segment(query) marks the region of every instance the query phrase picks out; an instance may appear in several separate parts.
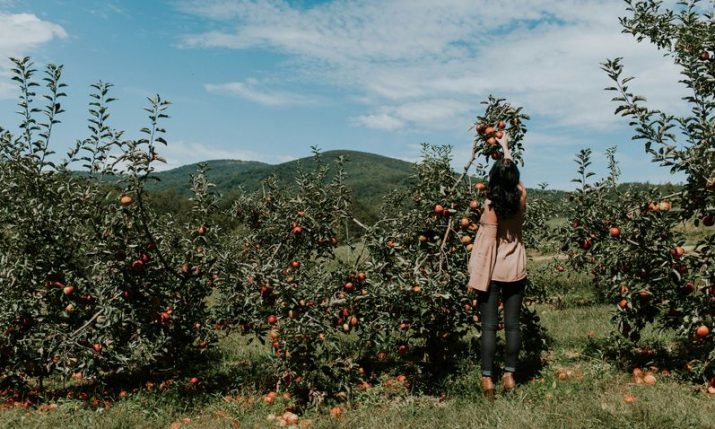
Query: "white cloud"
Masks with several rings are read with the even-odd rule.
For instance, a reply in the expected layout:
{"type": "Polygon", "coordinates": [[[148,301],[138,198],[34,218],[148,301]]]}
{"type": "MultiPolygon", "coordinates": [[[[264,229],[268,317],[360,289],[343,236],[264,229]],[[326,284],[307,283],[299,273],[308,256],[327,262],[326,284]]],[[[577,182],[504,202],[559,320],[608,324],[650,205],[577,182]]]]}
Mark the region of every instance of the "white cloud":
{"type": "Polygon", "coordinates": [[[460,101],[449,99],[426,99],[422,100],[410,101],[400,104],[380,107],[381,112],[354,117],[353,122],[370,128],[390,130],[404,129],[409,124],[417,124],[434,129],[452,129],[452,119],[457,117],[466,118],[470,113],[471,105],[460,101]]]}
{"type": "Polygon", "coordinates": [[[404,127],[405,123],[399,119],[392,116],[386,113],[377,114],[361,115],[353,118],[353,122],[368,128],[388,130],[397,130],[404,127]]]}
{"type": "Polygon", "coordinates": [[[419,124],[425,124],[433,128],[442,128],[446,126],[450,128],[449,120],[456,117],[467,117],[472,106],[468,103],[450,99],[425,99],[404,103],[394,108],[396,115],[405,120],[419,124]]]}
{"type": "Polygon", "coordinates": [[[206,91],[213,93],[234,95],[262,105],[275,107],[295,105],[311,105],[319,103],[316,98],[296,93],[284,91],[279,91],[260,88],[258,82],[254,79],[249,79],[244,82],[231,82],[219,84],[205,84],[206,91]]]}
{"type": "Polygon", "coordinates": [[[0,59],[0,79],[4,83],[0,83],[0,98],[12,97],[14,86],[6,83],[10,64],[8,57],[16,57],[26,55],[36,48],[57,38],[62,39],[67,38],[67,33],[60,25],[39,19],[36,15],[25,13],[13,14],[0,12],[0,59]]]}
{"type": "Polygon", "coordinates": [[[366,0],[337,0],[302,9],[282,0],[187,0],[180,5],[183,11],[215,20],[219,30],[185,36],[184,47],[263,48],[287,55],[298,64],[304,78],[316,82],[324,82],[356,92],[356,98],[371,101],[363,114],[353,118],[353,122],[369,127],[395,130],[412,125],[436,129],[462,127],[480,108],[477,103],[491,93],[506,97],[525,106],[527,112],[550,119],[555,125],[605,128],[619,120],[612,113],[611,95],[601,89],[610,84],[598,64],[608,57],[624,56],[627,73],[641,77],[631,84],[633,90],[649,97],[656,107],[678,110],[685,90],[678,85],[678,69],[647,43],[637,44],[632,37],[622,34],[618,17],[625,14],[624,3],[612,0],[504,0],[497,6],[489,0],[449,0],[438,2],[423,0],[389,0],[378,2],[366,0]]]}
{"type": "Polygon", "coordinates": [[[36,15],[24,13],[16,14],[9,14],[0,12],[0,54],[7,56],[11,55],[15,55],[37,47],[56,38],[67,38],[67,33],[60,25],[39,19],[36,15]]]}

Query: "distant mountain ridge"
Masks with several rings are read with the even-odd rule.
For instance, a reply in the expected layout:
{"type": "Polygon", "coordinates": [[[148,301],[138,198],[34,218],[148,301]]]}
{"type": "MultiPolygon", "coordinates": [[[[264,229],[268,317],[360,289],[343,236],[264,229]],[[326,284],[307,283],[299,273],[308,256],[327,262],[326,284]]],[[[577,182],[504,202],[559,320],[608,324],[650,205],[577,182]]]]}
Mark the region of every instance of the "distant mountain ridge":
{"type": "MultiPolygon", "coordinates": [[[[340,156],[345,157],[346,184],[351,188],[356,199],[362,201],[376,195],[383,195],[393,189],[406,185],[413,172],[413,163],[371,153],[346,150],[322,151],[320,155],[323,162],[331,167],[340,156]]],[[[312,168],[315,159],[311,156],[278,164],[269,164],[255,161],[221,160],[202,161],[209,167],[209,180],[216,185],[215,191],[227,195],[241,187],[248,191],[259,189],[263,181],[274,174],[282,184],[293,184],[298,165],[302,164],[305,168],[312,168]]],[[[151,181],[147,186],[149,190],[163,192],[172,191],[181,196],[190,196],[189,178],[191,174],[195,173],[200,162],[153,174],[161,181],[151,181]]]]}

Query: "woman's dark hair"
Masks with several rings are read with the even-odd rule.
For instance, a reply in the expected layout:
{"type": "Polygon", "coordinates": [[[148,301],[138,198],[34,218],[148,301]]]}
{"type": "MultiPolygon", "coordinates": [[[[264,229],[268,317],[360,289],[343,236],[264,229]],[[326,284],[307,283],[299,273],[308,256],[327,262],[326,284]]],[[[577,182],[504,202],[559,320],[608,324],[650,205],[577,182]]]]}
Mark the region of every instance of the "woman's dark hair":
{"type": "Polygon", "coordinates": [[[496,161],[489,173],[488,196],[491,201],[491,205],[495,211],[498,218],[507,219],[513,216],[519,211],[520,205],[521,193],[518,188],[520,177],[520,172],[513,160],[503,158],[496,161]]]}

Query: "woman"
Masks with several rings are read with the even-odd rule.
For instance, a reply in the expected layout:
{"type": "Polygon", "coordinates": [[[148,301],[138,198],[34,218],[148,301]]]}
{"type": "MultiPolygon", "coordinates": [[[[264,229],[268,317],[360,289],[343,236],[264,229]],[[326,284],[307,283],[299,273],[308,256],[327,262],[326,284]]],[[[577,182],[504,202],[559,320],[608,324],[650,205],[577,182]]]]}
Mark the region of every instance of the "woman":
{"type": "Polygon", "coordinates": [[[522,229],[526,207],[526,190],[520,179],[519,171],[512,158],[506,135],[498,141],[503,150],[504,157],[496,162],[490,171],[486,199],[483,206],[479,228],[468,266],[470,274],[468,288],[477,292],[482,325],[481,352],[482,388],[487,397],[494,398],[494,383],[492,379],[500,294],[503,305],[506,338],[505,363],[502,385],[505,392],[513,390],[515,386],[514,375],[521,342],[520,333],[520,313],[524,288],[526,281],[526,255],[522,235],[522,229]]]}

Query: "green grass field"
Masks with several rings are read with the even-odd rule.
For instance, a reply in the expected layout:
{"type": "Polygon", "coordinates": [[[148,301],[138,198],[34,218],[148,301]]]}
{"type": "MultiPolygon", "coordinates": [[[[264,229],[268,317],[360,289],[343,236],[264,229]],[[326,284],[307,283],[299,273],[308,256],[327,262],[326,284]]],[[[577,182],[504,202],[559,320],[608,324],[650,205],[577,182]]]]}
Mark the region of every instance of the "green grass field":
{"type": "MultiPolygon", "coordinates": [[[[701,386],[679,381],[676,372],[669,376],[658,373],[656,385],[635,384],[628,368],[622,368],[603,358],[588,345],[606,343],[611,327],[609,323],[610,308],[602,305],[572,304],[567,300],[555,305],[536,305],[543,323],[553,338],[552,350],[544,358],[546,364],[541,373],[522,383],[514,395],[498,396],[495,402],[486,401],[480,393],[477,360],[452,380],[445,382],[443,397],[408,393],[403,387],[376,386],[355,396],[339,417],[331,417],[327,406],[308,409],[300,418],[298,427],[329,428],[602,428],[715,428],[715,395],[707,395],[701,386]],[[626,402],[627,395],[632,395],[633,402],[626,402]]],[[[268,358],[268,349],[257,343],[248,345],[242,337],[230,336],[220,344],[221,361],[207,371],[207,377],[231,377],[232,391],[218,393],[205,393],[188,396],[177,389],[142,391],[115,402],[107,409],[95,410],[79,400],[62,400],[48,409],[8,409],[0,412],[0,427],[128,428],[259,428],[280,427],[277,421],[270,417],[284,413],[290,402],[279,397],[269,406],[261,398],[269,389],[267,377],[262,371],[268,358]]],[[[644,342],[667,344],[671,338],[666,334],[649,331],[644,342]]]]}

